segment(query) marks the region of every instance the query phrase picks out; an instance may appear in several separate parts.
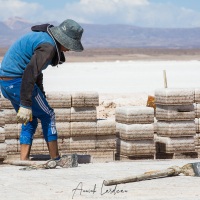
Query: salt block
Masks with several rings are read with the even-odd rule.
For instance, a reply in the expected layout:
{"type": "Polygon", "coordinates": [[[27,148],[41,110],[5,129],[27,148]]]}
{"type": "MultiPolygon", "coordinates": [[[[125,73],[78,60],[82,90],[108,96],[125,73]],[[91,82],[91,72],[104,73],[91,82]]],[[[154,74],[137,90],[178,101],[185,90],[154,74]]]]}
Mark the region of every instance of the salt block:
{"type": "Polygon", "coordinates": [[[153,139],[154,137],[154,125],[152,124],[128,124],[116,123],[116,127],[117,137],[124,140],[130,140],[153,139]]]}
{"type": "Polygon", "coordinates": [[[195,118],[195,121],[196,133],[199,133],[200,132],[199,123],[199,118],[195,118]]]}
{"type": "Polygon", "coordinates": [[[90,107],[94,107],[99,106],[99,96],[98,92],[85,92],[84,96],[85,94],[85,105],[83,106],[90,107]]]}
{"type": "Polygon", "coordinates": [[[71,137],[70,140],[70,150],[84,150],[95,149],[96,143],[96,137],[94,136],[86,136],[84,137],[71,137]]]}
{"type": "Polygon", "coordinates": [[[96,136],[97,130],[97,123],[95,122],[71,122],[71,136],[96,136]]]}
{"type": "Polygon", "coordinates": [[[19,144],[17,139],[7,139],[6,138],[5,143],[7,146],[7,153],[14,152],[18,152],[18,148],[20,148],[18,146],[19,144]]]}
{"type": "Polygon", "coordinates": [[[192,136],[186,137],[172,138],[168,137],[164,137],[158,136],[157,138],[156,136],[155,142],[158,143],[159,148],[159,152],[168,153],[179,153],[190,152],[194,152],[195,150],[195,146],[194,137],[192,136]]]}
{"type": "Polygon", "coordinates": [[[194,104],[195,110],[195,115],[196,113],[195,117],[197,118],[200,118],[200,103],[196,103],[198,104],[194,104]]]}
{"type": "Polygon", "coordinates": [[[150,107],[140,106],[127,106],[123,107],[117,107],[115,111],[116,122],[120,123],[131,124],[144,124],[153,123],[154,121],[154,109],[150,107]]]}
{"type": "MultiPolygon", "coordinates": [[[[87,152],[87,148],[86,150],[79,150],[75,149],[77,150],[62,151],[61,155],[68,154],[68,153],[73,154],[78,154],[78,156],[81,155],[87,155],[88,153],[87,152]]],[[[81,147],[79,148],[81,149],[81,147]]]]}
{"type": "Polygon", "coordinates": [[[200,134],[196,134],[194,137],[195,146],[200,146],[200,134]]]}
{"type": "Polygon", "coordinates": [[[9,109],[13,108],[13,107],[10,101],[7,99],[3,97],[1,97],[0,100],[0,109],[9,109]]]}
{"type": "Polygon", "coordinates": [[[61,138],[63,139],[59,138],[58,141],[58,146],[59,150],[70,150],[70,138],[61,138]]]}
{"type": "Polygon", "coordinates": [[[0,111],[0,127],[3,127],[5,124],[5,115],[3,111],[0,111]]]}
{"type": "Polygon", "coordinates": [[[189,104],[193,104],[194,102],[194,89],[180,88],[162,88],[164,89],[159,89],[155,90],[155,103],[157,107],[157,104],[162,105],[180,105],[185,104],[185,105],[189,104]]]}
{"type": "Polygon", "coordinates": [[[21,124],[6,124],[4,128],[5,130],[5,138],[8,139],[18,139],[20,135],[21,129],[21,124]]]}
{"type": "Polygon", "coordinates": [[[195,152],[197,152],[198,156],[199,159],[200,157],[200,146],[195,146],[195,152]]]}
{"type": "Polygon", "coordinates": [[[200,145],[198,145],[195,147],[195,151],[198,150],[200,154],[200,145]]]}
{"type": "Polygon", "coordinates": [[[70,137],[71,127],[70,122],[60,122],[56,123],[56,128],[58,133],[58,137],[61,139],[67,138],[70,137]]]}
{"type": "Polygon", "coordinates": [[[90,150],[86,152],[90,155],[91,155],[91,162],[94,163],[101,163],[110,162],[114,161],[114,150],[110,149],[112,150],[106,149],[108,150],[97,149],[99,150],[90,150]]]}
{"type": "Polygon", "coordinates": [[[155,147],[154,141],[152,140],[145,140],[131,141],[127,141],[119,139],[117,139],[117,153],[120,154],[128,156],[141,155],[147,155],[154,154],[156,150],[155,147]]]}
{"type": "MultiPolygon", "coordinates": [[[[48,147],[48,146],[45,140],[44,141],[44,151],[45,151],[49,152],[48,147]]],[[[59,149],[59,146],[58,147],[59,149]]]]}
{"type": "Polygon", "coordinates": [[[35,138],[34,140],[33,138],[33,142],[31,147],[31,151],[44,151],[44,146],[45,142],[44,139],[39,138],[35,138]]]}
{"type": "Polygon", "coordinates": [[[99,96],[97,92],[74,92],[70,95],[72,95],[72,107],[94,107],[99,106],[99,96]]]}
{"type": "Polygon", "coordinates": [[[156,119],[162,121],[176,121],[185,120],[183,121],[190,120],[194,120],[195,118],[195,114],[194,105],[192,104],[188,105],[157,105],[156,108],[156,119]]]}
{"type": "Polygon", "coordinates": [[[195,121],[193,120],[189,121],[177,121],[169,122],[159,121],[154,124],[157,128],[156,127],[157,133],[157,135],[161,136],[172,137],[190,136],[194,136],[196,133],[196,128],[195,121]]]}
{"type": "Polygon", "coordinates": [[[4,143],[5,141],[5,129],[2,127],[0,127],[0,143],[4,143]]]}
{"type": "Polygon", "coordinates": [[[45,160],[50,159],[49,155],[49,151],[47,150],[45,151],[31,151],[31,156],[34,156],[36,160],[38,157],[38,159],[42,159],[44,157],[45,160]]]}
{"type": "Polygon", "coordinates": [[[200,88],[195,88],[194,91],[194,102],[196,103],[200,103],[200,88]]]}
{"type": "Polygon", "coordinates": [[[95,107],[72,107],[71,110],[71,122],[96,122],[97,120],[97,111],[95,107]]]}
{"type": "Polygon", "coordinates": [[[70,93],[62,92],[48,92],[46,95],[47,100],[49,104],[52,108],[70,108],[71,106],[71,95],[70,93]]]}
{"type": "Polygon", "coordinates": [[[101,120],[97,120],[97,135],[116,135],[116,123],[114,119],[99,119],[101,120]]]}
{"type": "Polygon", "coordinates": [[[74,92],[70,95],[72,95],[72,107],[84,107],[85,105],[85,99],[84,92],[74,92]]]}
{"type": "Polygon", "coordinates": [[[96,144],[95,148],[98,149],[115,149],[116,147],[116,136],[112,135],[108,135],[110,136],[97,136],[96,139],[96,144]]]}
{"type": "Polygon", "coordinates": [[[54,108],[56,122],[70,122],[71,116],[71,108],[56,108],[55,110],[54,108]]]}
{"type": "Polygon", "coordinates": [[[147,160],[154,159],[155,157],[155,153],[150,153],[152,154],[142,155],[137,155],[127,156],[120,154],[115,154],[115,160],[127,161],[134,160],[140,160],[149,159],[147,160]]]}
{"type": "Polygon", "coordinates": [[[7,144],[5,143],[0,143],[0,158],[5,158],[7,155],[7,144]]]}
{"type": "Polygon", "coordinates": [[[15,110],[13,109],[4,109],[4,112],[3,110],[5,117],[5,124],[17,124],[17,114],[15,110]]]}

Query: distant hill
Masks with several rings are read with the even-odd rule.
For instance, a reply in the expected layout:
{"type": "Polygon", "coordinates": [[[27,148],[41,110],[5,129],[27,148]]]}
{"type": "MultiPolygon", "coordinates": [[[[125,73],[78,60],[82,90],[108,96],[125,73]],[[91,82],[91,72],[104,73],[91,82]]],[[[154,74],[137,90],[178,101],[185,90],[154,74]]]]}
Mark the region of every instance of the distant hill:
{"type": "MultiPolygon", "coordinates": [[[[140,27],[127,25],[113,24],[109,25],[87,24],[81,24],[84,29],[84,32],[82,41],[85,48],[162,48],[185,49],[200,48],[200,28],[154,28],[140,27]]],[[[0,21],[0,47],[7,47],[11,45],[15,40],[25,33],[30,32],[30,27],[36,24],[42,24],[40,23],[31,23],[21,18],[13,18],[4,22],[0,21]]],[[[58,25],[58,23],[54,21],[53,25],[58,25]]]]}

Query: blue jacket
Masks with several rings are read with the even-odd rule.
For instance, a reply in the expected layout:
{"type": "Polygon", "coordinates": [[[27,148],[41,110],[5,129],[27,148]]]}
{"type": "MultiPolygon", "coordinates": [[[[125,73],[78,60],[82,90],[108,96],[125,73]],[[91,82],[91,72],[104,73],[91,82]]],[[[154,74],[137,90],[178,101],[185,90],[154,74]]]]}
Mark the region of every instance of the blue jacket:
{"type": "MultiPolygon", "coordinates": [[[[22,77],[23,74],[25,69],[30,62],[35,50],[39,45],[43,44],[47,44],[51,45],[55,48],[55,43],[49,34],[48,34],[44,32],[32,32],[27,34],[15,42],[7,52],[5,55],[1,64],[0,72],[0,76],[3,77],[22,77]]],[[[50,60],[48,63],[48,61],[43,65],[42,69],[44,69],[50,64],[50,60]]]]}
{"type": "Polygon", "coordinates": [[[43,87],[43,77],[42,70],[46,69],[48,65],[54,65],[60,64],[65,61],[64,55],[59,49],[59,43],[54,39],[49,30],[52,25],[45,24],[41,25],[32,27],[33,32],[28,33],[16,41],[9,49],[6,53],[4,57],[0,66],[0,77],[14,77],[12,78],[22,77],[21,91],[20,92],[21,105],[27,107],[31,107],[32,103],[32,93],[35,82],[44,94],[43,87]]]}

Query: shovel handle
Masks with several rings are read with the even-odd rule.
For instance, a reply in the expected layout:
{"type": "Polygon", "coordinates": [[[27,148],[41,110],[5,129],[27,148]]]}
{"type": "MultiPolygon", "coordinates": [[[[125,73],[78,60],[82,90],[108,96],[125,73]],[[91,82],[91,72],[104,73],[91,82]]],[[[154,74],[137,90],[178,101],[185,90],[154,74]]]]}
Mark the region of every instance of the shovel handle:
{"type": "Polygon", "coordinates": [[[136,176],[129,177],[117,179],[109,180],[104,180],[104,185],[107,186],[121,184],[133,182],[138,182],[140,181],[154,179],[163,177],[174,176],[181,174],[179,173],[181,172],[179,167],[175,166],[173,167],[171,167],[165,170],[153,172],[154,173],[146,173],[136,176]]]}
{"type": "Polygon", "coordinates": [[[163,70],[163,74],[164,82],[164,88],[167,88],[167,79],[166,70],[163,70]]]}

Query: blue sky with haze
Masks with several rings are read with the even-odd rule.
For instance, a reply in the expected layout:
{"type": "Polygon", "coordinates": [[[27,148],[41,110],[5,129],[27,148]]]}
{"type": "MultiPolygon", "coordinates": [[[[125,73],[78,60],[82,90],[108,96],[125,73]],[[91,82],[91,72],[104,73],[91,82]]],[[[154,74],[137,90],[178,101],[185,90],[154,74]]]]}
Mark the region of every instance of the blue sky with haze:
{"type": "Polygon", "coordinates": [[[50,22],[54,21],[61,22],[66,19],[69,18],[73,19],[81,23],[106,24],[127,24],[146,27],[167,27],[172,28],[179,27],[200,27],[200,0],[0,0],[1,5],[0,8],[0,21],[8,20],[8,18],[17,16],[33,22],[50,22]]]}

